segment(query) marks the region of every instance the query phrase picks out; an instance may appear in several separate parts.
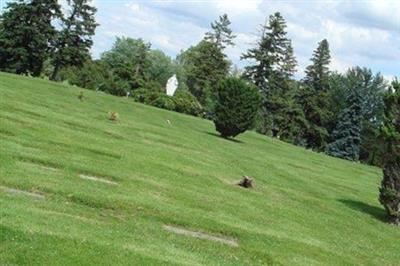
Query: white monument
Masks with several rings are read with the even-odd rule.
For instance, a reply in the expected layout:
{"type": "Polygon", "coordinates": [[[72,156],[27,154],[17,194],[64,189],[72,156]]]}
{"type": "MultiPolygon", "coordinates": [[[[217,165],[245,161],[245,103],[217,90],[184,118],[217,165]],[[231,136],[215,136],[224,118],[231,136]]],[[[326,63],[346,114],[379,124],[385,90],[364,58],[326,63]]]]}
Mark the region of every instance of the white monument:
{"type": "Polygon", "coordinates": [[[178,87],[178,81],[175,74],[170,78],[168,80],[166,86],[166,94],[169,96],[173,96],[175,92],[178,87]]]}

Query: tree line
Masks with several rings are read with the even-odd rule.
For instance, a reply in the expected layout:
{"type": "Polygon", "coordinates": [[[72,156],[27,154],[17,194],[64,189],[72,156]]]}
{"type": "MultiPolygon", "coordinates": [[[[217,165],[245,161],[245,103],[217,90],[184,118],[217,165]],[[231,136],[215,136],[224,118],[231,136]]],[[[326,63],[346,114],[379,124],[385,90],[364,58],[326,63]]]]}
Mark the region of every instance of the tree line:
{"type": "Polygon", "coordinates": [[[96,9],[91,5],[89,0],[66,0],[66,10],[62,10],[57,0],[19,0],[8,4],[0,18],[0,70],[18,74],[47,77],[55,81],[67,81],[71,84],[120,96],[130,95],[137,101],[167,109],[215,120],[217,129],[225,136],[234,136],[249,128],[254,128],[257,132],[336,157],[384,167],[385,175],[381,190],[381,201],[392,216],[400,217],[399,106],[399,82],[396,78],[390,85],[380,73],[374,73],[368,68],[356,66],[343,73],[330,71],[331,54],[328,40],[324,39],[317,44],[306,69],[304,79],[294,80],[297,65],[292,42],[288,36],[286,21],[279,12],[272,14],[261,27],[257,43],[242,54],[242,60],[249,62],[243,70],[234,66],[225,53],[226,48],[234,45],[235,35],[230,27],[231,23],[227,15],[222,15],[212,23],[210,29],[199,43],[181,52],[173,59],[158,50],[151,48],[151,44],[141,39],[118,37],[110,50],[101,54],[100,59],[92,59],[89,52],[93,43],[92,38],[98,25],[95,20],[96,9]],[[177,75],[179,82],[178,92],[172,97],[165,95],[164,85],[173,74],[177,75]]]}

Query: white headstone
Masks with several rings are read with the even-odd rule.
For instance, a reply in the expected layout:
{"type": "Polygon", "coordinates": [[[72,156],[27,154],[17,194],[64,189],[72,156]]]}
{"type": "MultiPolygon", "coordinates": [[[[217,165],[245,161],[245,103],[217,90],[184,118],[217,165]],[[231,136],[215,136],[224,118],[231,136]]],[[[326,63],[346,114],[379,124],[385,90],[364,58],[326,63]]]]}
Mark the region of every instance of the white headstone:
{"type": "Polygon", "coordinates": [[[178,81],[175,74],[170,78],[168,80],[166,86],[166,94],[169,96],[173,96],[175,92],[178,87],[178,81]]]}

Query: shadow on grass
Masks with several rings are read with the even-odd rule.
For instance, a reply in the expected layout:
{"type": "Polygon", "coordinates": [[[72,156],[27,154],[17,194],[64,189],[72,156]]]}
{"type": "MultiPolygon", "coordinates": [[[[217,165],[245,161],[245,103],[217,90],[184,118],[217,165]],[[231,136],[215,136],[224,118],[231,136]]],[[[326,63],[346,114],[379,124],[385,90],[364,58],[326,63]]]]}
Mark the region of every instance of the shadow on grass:
{"type": "Polygon", "coordinates": [[[242,141],[232,138],[224,138],[219,135],[219,134],[212,132],[204,132],[207,134],[212,136],[217,137],[224,140],[236,143],[243,143],[242,141]]]}
{"type": "Polygon", "coordinates": [[[339,201],[348,207],[352,209],[369,215],[382,222],[389,222],[385,210],[382,208],[376,207],[363,202],[352,200],[340,199],[339,201]]]}

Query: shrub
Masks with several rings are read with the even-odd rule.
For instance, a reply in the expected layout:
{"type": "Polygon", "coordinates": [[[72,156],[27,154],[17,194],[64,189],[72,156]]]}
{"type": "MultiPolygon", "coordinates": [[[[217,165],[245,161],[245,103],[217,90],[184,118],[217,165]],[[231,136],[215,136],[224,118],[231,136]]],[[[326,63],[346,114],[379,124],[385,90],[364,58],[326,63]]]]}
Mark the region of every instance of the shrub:
{"type": "Polygon", "coordinates": [[[198,116],[202,114],[203,109],[201,105],[198,101],[195,96],[191,94],[188,90],[183,90],[181,89],[176,91],[173,97],[176,106],[175,107],[175,111],[195,116],[198,116]]]}
{"type": "Polygon", "coordinates": [[[215,115],[214,122],[217,130],[221,135],[223,137],[234,137],[252,127],[254,123],[257,112],[261,103],[261,97],[257,88],[238,78],[228,78],[221,81],[218,85],[216,93],[217,99],[215,110],[215,115]]]}
{"type": "Polygon", "coordinates": [[[161,108],[169,110],[175,110],[176,106],[174,101],[173,98],[165,94],[160,94],[162,93],[158,94],[156,98],[150,102],[149,103],[150,105],[161,108]]]}

